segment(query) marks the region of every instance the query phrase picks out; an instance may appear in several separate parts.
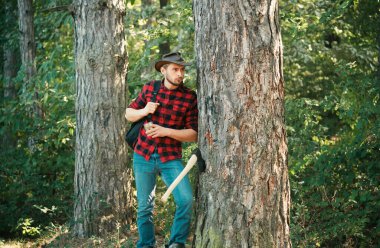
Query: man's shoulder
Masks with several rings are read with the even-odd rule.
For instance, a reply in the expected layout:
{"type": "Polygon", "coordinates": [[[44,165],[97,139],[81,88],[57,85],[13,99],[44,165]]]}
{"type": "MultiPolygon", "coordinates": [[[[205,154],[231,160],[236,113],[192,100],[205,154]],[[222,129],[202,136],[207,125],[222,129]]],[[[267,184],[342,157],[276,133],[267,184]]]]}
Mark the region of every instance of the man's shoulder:
{"type": "Polygon", "coordinates": [[[187,94],[191,95],[196,98],[197,96],[196,91],[189,88],[183,85],[183,91],[187,94]]]}
{"type": "Polygon", "coordinates": [[[143,85],[143,90],[148,91],[152,91],[154,90],[154,86],[156,83],[160,84],[161,82],[161,80],[151,80],[149,81],[143,85]]]}
{"type": "Polygon", "coordinates": [[[161,80],[152,80],[148,81],[146,84],[145,82],[145,86],[152,86],[153,87],[155,83],[161,83],[161,80]]]}

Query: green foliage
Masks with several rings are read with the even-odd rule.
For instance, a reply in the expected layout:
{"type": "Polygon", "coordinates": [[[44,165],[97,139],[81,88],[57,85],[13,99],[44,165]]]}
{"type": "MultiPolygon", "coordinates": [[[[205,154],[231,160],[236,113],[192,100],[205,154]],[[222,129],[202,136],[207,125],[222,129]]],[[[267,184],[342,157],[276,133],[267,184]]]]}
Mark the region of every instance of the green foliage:
{"type": "MultiPolygon", "coordinates": [[[[350,94],[342,94],[339,98],[333,95],[320,102],[320,106],[298,105],[303,111],[287,108],[291,115],[298,112],[312,113],[312,121],[307,121],[311,118],[308,114],[304,115],[305,121],[293,120],[288,119],[288,125],[297,127],[292,132],[288,132],[290,153],[289,163],[291,175],[293,210],[293,236],[296,242],[304,247],[308,247],[319,243],[329,247],[333,247],[346,242],[353,242],[364,247],[370,247],[379,238],[380,232],[377,226],[380,218],[379,190],[380,162],[379,150],[380,146],[379,133],[380,122],[378,118],[380,110],[377,101],[380,93],[378,89],[372,88],[371,81],[366,82],[363,78],[364,86],[359,92],[360,87],[355,87],[357,91],[350,94]],[[334,135],[328,134],[328,121],[323,118],[313,123],[313,119],[317,116],[321,117],[327,111],[333,112],[341,119],[339,131],[334,135]],[[312,133],[308,130],[310,122],[315,126],[312,133]],[[366,98],[362,98],[363,92],[373,92],[366,98]]],[[[287,106],[298,103],[293,103],[289,99],[287,106]]]]}
{"type": "MultiPolygon", "coordinates": [[[[72,202],[74,171],[75,116],[74,104],[75,100],[75,88],[73,48],[74,41],[72,16],[66,11],[55,11],[53,7],[69,5],[70,1],[52,1],[34,1],[35,13],[35,33],[37,48],[37,73],[29,86],[23,83],[24,73],[21,67],[15,82],[18,97],[11,100],[3,100],[1,107],[0,130],[2,136],[10,132],[15,138],[16,144],[0,151],[0,186],[2,190],[0,194],[0,235],[4,236],[17,234],[31,236],[39,234],[34,227],[41,231],[49,227],[51,223],[63,223],[69,221],[72,214],[72,202]],[[36,109],[40,109],[43,115],[36,114],[36,109]],[[36,100],[35,91],[39,94],[36,100]]],[[[172,50],[180,50],[188,61],[194,61],[193,44],[193,36],[194,32],[191,5],[191,1],[182,0],[171,3],[162,10],[157,3],[142,7],[140,1],[128,1],[126,25],[126,36],[128,43],[129,63],[128,84],[131,97],[135,97],[143,84],[150,80],[162,77],[153,68],[154,61],[160,57],[159,44],[169,39],[172,50]]],[[[2,46],[11,42],[14,46],[18,45],[18,28],[10,29],[4,24],[2,15],[0,27],[2,46]]],[[[193,67],[187,73],[187,85],[195,88],[195,72],[193,67]]],[[[17,2],[13,1],[15,9],[17,2]]],[[[2,14],[6,9],[2,8],[2,14]]]]}
{"type": "MultiPolygon", "coordinates": [[[[378,75],[380,4],[379,0],[353,0],[331,1],[288,0],[280,2],[281,23],[284,49],[284,73],[286,85],[286,116],[289,152],[289,168],[292,198],[291,225],[293,247],[375,247],[380,245],[380,131],[379,108],[380,88],[378,75]]],[[[0,133],[2,137],[15,137],[15,145],[9,140],[3,140],[0,155],[0,236],[18,235],[30,238],[38,236],[55,225],[69,222],[72,212],[72,201],[74,165],[75,115],[74,108],[75,90],[72,16],[66,11],[52,11],[51,8],[71,4],[68,0],[50,1],[34,1],[37,51],[37,73],[29,86],[23,83],[24,73],[21,67],[15,82],[17,93],[16,99],[5,99],[1,93],[0,133]],[[36,114],[36,107],[42,111],[42,115],[36,114]]],[[[129,63],[127,82],[131,98],[135,98],[145,82],[162,77],[154,68],[154,62],[161,56],[160,44],[169,41],[171,50],[179,50],[187,60],[194,63],[187,72],[186,85],[195,90],[194,26],[192,12],[192,2],[188,0],[171,1],[169,5],[161,9],[158,0],[144,7],[140,0],[127,1],[125,25],[129,63]]],[[[17,49],[19,32],[16,24],[10,27],[5,22],[5,8],[2,4],[0,17],[1,49],[8,47],[17,49]]],[[[167,216],[172,216],[175,207],[172,199],[164,206],[157,202],[156,221],[159,233],[167,239],[171,223],[167,216]]],[[[94,238],[88,241],[88,247],[106,245],[104,240],[94,238]]],[[[120,246],[120,233],[111,239],[109,247],[120,246]]],[[[186,162],[195,144],[184,146],[184,157],[186,162]]],[[[195,190],[197,183],[197,169],[191,171],[190,178],[195,190]]],[[[134,242],[126,240],[121,247],[132,247],[134,242]]],[[[157,192],[164,193],[164,184],[160,181],[157,192]]],[[[0,75],[0,92],[3,93],[3,75],[0,75]]],[[[17,1],[12,0],[10,6],[17,7],[17,1]]],[[[13,9],[12,13],[16,14],[18,9],[13,9]]]]}
{"type": "Polygon", "coordinates": [[[36,17],[35,21],[36,29],[37,56],[36,60],[37,72],[29,85],[23,82],[23,68],[21,68],[15,81],[16,89],[18,93],[15,99],[2,101],[0,125],[0,133],[11,132],[16,141],[15,145],[8,145],[5,140],[6,149],[0,149],[0,189],[0,233],[5,236],[16,233],[30,237],[35,236],[50,223],[64,223],[71,216],[73,183],[75,127],[74,98],[73,38],[71,17],[68,13],[60,12],[38,12],[48,6],[38,6],[36,10],[36,17]],[[40,109],[43,114],[36,114],[36,108],[40,109]],[[50,211],[46,212],[45,209],[54,209],[54,214],[50,211]],[[38,92],[38,100],[36,96],[36,92],[38,92]],[[38,208],[33,206],[44,206],[38,208]]]}
{"type": "Polygon", "coordinates": [[[187,67],[186,76],[186,85],[191,88],[195,88],[195,77],[194,38],[194,26],[192,12],[192,1],[186,0],[173,1],[161,10],[158,1],[149,6],[142,6],[140,2],[127,5],[127,16],[125,25],[126,29],[126,36],[128,44],[129,64],[127,80],[131,98],[136,97],[141,88],[145,83],[154,79],[160,79],[162,75],[154,70],[154,62],[158,60],[161,56],[160,54],[159,45],[166,40],[169,40],[171,50],[180,51],[186,61],[193,62],[193,66],[187,67]]]}
{"type": "Polygon", "coordinates": [[[23,235],[29,236],[32,237],[39,235],[41,232],[41,228],[39,227],[33,227],[32,225],[34,221],[32,220],[34,219],[27,218],[25,219],[20,219],[16,228],[17,230],[21,230],[23,235]]]}
{"type": "Polygon", "coordinates": [[[292,195],[291,230],[293,245],[297,247],[378,247],[380,234],[380,194],[379,190],[380,172],[380,122],[379,118],[380,110],[379,101],[380,91],[376,74],[376,59],[378,55],[376,36],[378,32],[378,12],[380,5],[378,1],[345,1],[335,2],[317,1],[311,2],[310,1],[288,1],[282,5],[283,21],[282,26],[284,41],[284,52],[286,87],[286,115],[289,150],[289,166],[292,195]]]}

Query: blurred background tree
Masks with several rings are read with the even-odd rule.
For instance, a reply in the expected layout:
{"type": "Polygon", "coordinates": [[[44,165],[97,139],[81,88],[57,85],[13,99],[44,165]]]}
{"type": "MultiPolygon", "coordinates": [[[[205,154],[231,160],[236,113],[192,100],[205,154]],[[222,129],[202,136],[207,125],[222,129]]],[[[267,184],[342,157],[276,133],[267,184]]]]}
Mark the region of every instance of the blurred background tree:
{"type": "MultiPolygon", "coordinates": [[[[289,165],[292,199],[291,225],[293,247],[378,247],[380,238],[380,122],[379,118],[380,78],[379,60],[380,52],[380,2],[376,0],[344,0],[340,1],[310,0],[280,0],[281,27],[284,49],[284,70],[286,93],[286,116],[289,153],[289,165]]],[[[17,1],[12,0],[0,5],[0,47],[1,51],[0,94],[1,103],[0,128],[2,139],[0,154],[0,237],[15,237],[25,231],[26,235],[36,235],[51,223],[57,224],[70,223],[73,209],[73,185],[75,118],[74,105],[75,97],[73,47],[73,22],[70,12],[70,0],[33,1],[36,48],[36,73],[32,79],[39,95],[38,99],[34,98],[34,88],[22,83],[24,72],[20,67],[21,57],[17,56],[15,66],[18,73],[10,78],[6,71],[6,53],[12,50],[19,54],[19,34],[16,22],[12,16],[18,14],[17,1]],[[44,110],[45,116],[31,116],[28,111],[35,103],[44,110]],[[28,137],[34,137],[35,147],[32,151],[28,144],[28,137]],[[14,95],[9,97],[9,84],[14,88],[14,95]]],[[[160,44],[169,42],[169,50],[180,50],[187,61],[195,61],[192,4],[190,0],[172,0],[164,6],[157,0],[128,0],[125,27],[128,45],[129,65],[127,80],[131,99],[135,97],[143,84],[160,76],[153,68],[154,61],[159,58],[162,51],[160,44]]],[[[186,84],[196,89],[195,65],[188,70],[186,84]]],[[[158,218],[164,219],[165,215],[158,213],[158,218]]]]}

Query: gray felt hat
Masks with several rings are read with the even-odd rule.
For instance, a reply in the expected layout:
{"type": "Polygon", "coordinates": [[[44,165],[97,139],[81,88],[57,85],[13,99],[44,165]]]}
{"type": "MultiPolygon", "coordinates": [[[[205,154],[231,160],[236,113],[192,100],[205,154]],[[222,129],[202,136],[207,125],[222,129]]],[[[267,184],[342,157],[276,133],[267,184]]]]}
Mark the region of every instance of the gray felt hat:
{"type": "Polygon", "coordinates": [[[155,63],[155,69],[160,72],[160,68],[164,65],[167,64],[172,63],[185,66],[189,66],[190,64],[191,63],[186,63],[179,52],[172,52],[162,56],[162,59],[160,60],[155,63]]]}

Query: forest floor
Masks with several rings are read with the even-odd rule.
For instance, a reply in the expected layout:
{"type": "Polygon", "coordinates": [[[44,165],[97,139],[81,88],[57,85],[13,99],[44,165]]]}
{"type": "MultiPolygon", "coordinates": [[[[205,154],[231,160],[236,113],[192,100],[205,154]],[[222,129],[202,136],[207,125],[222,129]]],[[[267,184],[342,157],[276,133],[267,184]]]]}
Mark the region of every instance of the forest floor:
{"type": "MultiPolygon", "coordinates": [[[[118,234],[118,233],[110,235],[104,238],[97,237],[87,238],[88,239],[80,238],[73,238],[71,233],[65,228],[62,227],[54,232],[50,232],[39,238],[34,240],[9,240],[11,241],[0,240],[0,248],[132,248],[136,247],[136,243],[138,239],[138,235],[136,227],[126,232],[118,234]]],[[[156,248],[164,248],[167,241],[164,234],[156,233],[156,248]]],[[[187,245],[186,243],[186,248],[190,248],[192,240],[189,239],[187,245]]]]}
{"type": "MultiPolygon", "coordinates": [[[[135,248],[138,238],[138,234],[136,224],[124,229],[120,227],[120,231],[106,237],[93,237],[85,239],[76,238],[69,232],[69,228],[66,224],[62,226],[54,225],[46,229],[39,238],[18,240],[3,240],[0,236],[0,248],[135,248]]],[[[156,201],[156,205],[154,213],[156,245],[157,248],[163,248],[168,241],[173,218],[175,211],[175,205],[172,196],[167,203],[163,203],[160,201],[156,201]],[[169,219],[168,216],[172,216],[169,219]]],[[[195,216],[193,216],[189,237],[186,244],[186,248],[190,248],[192,243],[192,239],[195,226],[195,216]]],[[[160,199],[165,191],[165,187],[160,178],[157,184],[157,199],[160,199]]]]}

